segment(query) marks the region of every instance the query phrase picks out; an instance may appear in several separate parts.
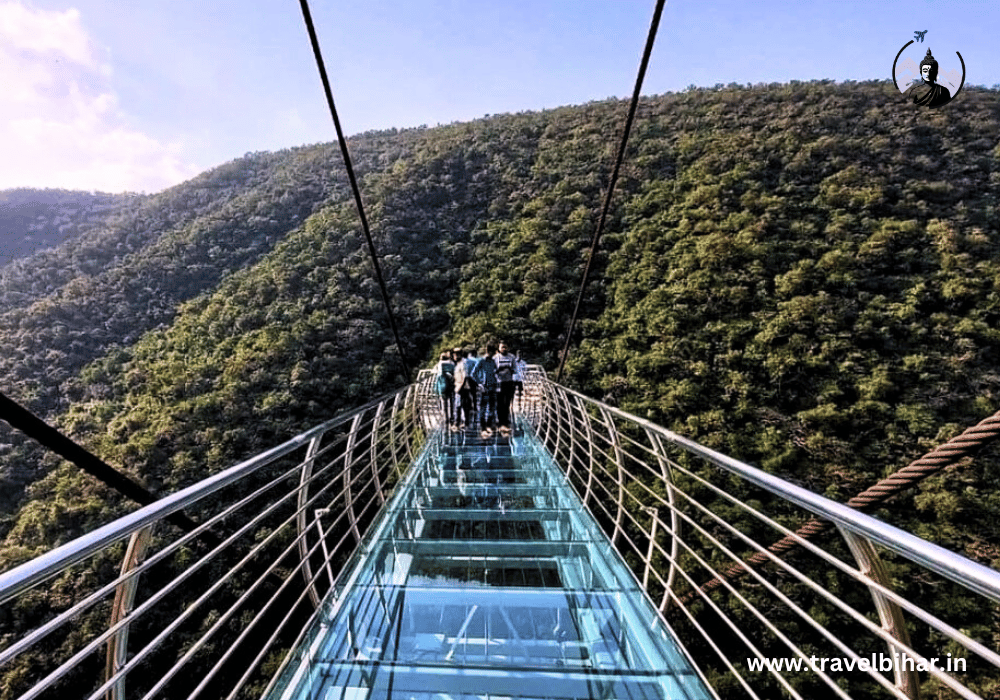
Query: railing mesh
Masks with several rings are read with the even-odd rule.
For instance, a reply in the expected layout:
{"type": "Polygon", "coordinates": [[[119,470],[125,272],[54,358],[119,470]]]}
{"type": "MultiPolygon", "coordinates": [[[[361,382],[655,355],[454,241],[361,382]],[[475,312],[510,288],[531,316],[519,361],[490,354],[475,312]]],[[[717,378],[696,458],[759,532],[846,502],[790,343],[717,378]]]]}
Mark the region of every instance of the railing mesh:
{"type": "MultiPolygon", "coordinates": [[[[553,383],[536,366],[524,376],[525,390],[514,411],[531,425],[687,651],[722,698],[1000,698],[1000,573],[689,441],[662,428],[553,383]],[[778,556],[766,548],[816,516],[836,526],[778,556]],[[755,555],[765,563],[745,565],[755,555]]],[[[415,385],[310,430],[284,444],[0,575],[0,700],[39,698],[258,698],[399,480],[432,432],[443,428],[443,410],[430,372],[423,372],[415,385]],[[184,536],[162,519],[180,508],[202,525],[196,532],[184,536]]]]}
{"type": "Polygon", "coordinates": [[[33,698],[255,698],[259,696],[406,467],[421,445],[423,436],[412,387],[326,423],[270,451],[13,570],[0,578],[0,613],[4,632],[0,649],[0,698],[33,698]],[[202,525],[188,536],[161,521],[168,511],[180,508],[202,525]]]}
{"type": "Polygon", "coordinates": [[[887,525],[677,436],[669,431],[546,381],[544,409],[535,427],[572,484],[721,697],[868,698],[998,697],[1000,693],[1000,574],[887,525]],[[778,556],[767,548],[818,515],[836,525],[814,541],[798,540],[798,546],[778,556]],[[755,556],[765,563],[750,566],[745,563],[755,556]]]}

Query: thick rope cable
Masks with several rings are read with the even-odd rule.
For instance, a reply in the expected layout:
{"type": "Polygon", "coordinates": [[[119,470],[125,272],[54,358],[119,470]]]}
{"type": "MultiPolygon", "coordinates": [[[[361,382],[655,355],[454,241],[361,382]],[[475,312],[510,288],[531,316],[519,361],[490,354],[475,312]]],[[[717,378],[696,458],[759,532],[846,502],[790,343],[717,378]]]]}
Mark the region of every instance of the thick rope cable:
{"type": "Polygon", "coordinates": [[[557,383],[561,380],[584,295],[591,273],[592,267],[609,212],[614,191],[619,177],[636,112],[642,86],[651,55],[663,9],[666,0],[658,0],[650,25],[645,47],[635,84],[630,105],[611,178],[606,194],[598,225],[592,239],[581,284],[570,323],[566,333],[565,344],[560,357],[560,362],[556,376],[557,383]]]}
{"type": "Polygon", "coordinates": [[[352,190],[366,240],[375,275],[381,294],[383,303],[400,357],[407,383],[412,383],[411,375],[392,310],[388,292],[379,262],[366,213],[349,152],[347,143],[334,102],[331,86],[322,56],[315,28],[307,0],[299,0],[328,105],[334,124],[348,177],[352,190]]]}
{"type": "MultiPolygon", "coordinates": [[[[861,511],[871,510],[888,499],[965,458],[973,456],[1000,436],[1000,411],[984,420],[850,499],[845,505],[861,511]]],[[[831,525],[830,521],[813,518],[796,530],[795,535],[788,535],[768,547],[768,552],[780,556],[797,546],[801,540],[807,540],[827,530],[831,525]]],[[[721,585],[722,579],[731,580],[749,573],[747,567],[759,565],[771,560],[764,552],[758,552],[745,560],[743,564],[734,564],[702,586],[702,590],[707,592],[721,585]]],[[[693,592],[687,599],[693,598],[693,592]]]]}

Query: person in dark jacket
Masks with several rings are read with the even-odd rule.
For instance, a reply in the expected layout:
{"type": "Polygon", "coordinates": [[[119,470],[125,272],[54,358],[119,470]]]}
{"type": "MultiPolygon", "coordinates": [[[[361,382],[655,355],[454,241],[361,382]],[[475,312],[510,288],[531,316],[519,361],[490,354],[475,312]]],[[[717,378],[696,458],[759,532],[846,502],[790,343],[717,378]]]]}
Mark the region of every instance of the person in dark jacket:
{"type": "Polygon", "coordinates": [[[451,357],[450,353],[445,352],[440,355],[439,361],[436,366],[436,390],[440,398],[446,426],[450,426],[454,420],[454,378],[455,364],[451,357]]]}
{"type": "Polygon", "coordinates": [[[496,367],[496,375],[499,386],[499,393],[497,401],[497,421],[499,425],[499,430],[502,435],[509,435],[511,431],[511,412],[515,389],[514,378],[516,371],[516,357],[508,351],[508,345],[502,341],[499,345],[499,350],[494,359],[496,367]]]}
{"type": "Polygon", "coordinates": [[[496,352],[496,345],[487,344],[484,356],[478,361],[472,374],[477,384],[480,395],[480,425],[483,438],[493,436],[492,423],[496,412],[498,383],[496,373],[496,366],[493,356],[496,352]]]}

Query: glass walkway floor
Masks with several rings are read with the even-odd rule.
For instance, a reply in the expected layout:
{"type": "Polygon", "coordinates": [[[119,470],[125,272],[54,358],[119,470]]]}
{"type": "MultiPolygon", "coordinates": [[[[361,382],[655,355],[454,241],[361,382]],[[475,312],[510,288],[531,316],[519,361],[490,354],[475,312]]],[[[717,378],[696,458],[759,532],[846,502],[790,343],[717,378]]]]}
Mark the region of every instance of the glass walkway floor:
{"type": "Polygon", "coordinates": [[[510,437],[485,440],[467,433],[440,433],[433,436],[356,552],[338,587],[325,600],[268,698],[272,700],[448,699],[551,698],[676,698],[693,700],[712,697],[634,579],[539,442],[525,429],[510,437]]]}

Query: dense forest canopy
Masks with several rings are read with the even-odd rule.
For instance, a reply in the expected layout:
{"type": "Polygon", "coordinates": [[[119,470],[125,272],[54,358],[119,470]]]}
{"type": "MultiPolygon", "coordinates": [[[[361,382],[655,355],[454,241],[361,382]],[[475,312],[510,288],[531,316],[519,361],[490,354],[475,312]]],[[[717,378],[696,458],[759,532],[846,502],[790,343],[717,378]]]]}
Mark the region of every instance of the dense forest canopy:
{"type": "MultiPolygon", "coordinates": [[[[840,500],[847,497],[997,409],[1000,389],[1000,253],[997,204],[1000,171],[998,92],[972,87],[940,111],[914,109],[889,82],[822,82],[698,89],[643,99],[611,217],[568,364],[568,384],[840,500]]],[[[0,272],[0,388],[160,494],[174,490],[401,383],[403,372],[387,326],[336,147],[320,145],[275,153],[250,154],[157,195],[111,199],[79,194],[80,212],[90,212],[61,246],[19,257],[0,272]]],[[[425,363],[444,347],[504,337],[530,361],[555,369],[627,105],[618,100],[432,128],[365,133],[350,144],[408,356],[425,363]]],[[[0,571],[133,507],[1,425],[0,438],[0,571]]],[[[982,458],[971,467],[929,481],[884,517],[988,563],[1000,563],[996,460],[982,458]]]]}
{"type": "Polygon", "coordinates": [[[0,268],[15,260],[29,255],[39,250],[55,247],[101,225],[105,219],[113,213],[134,204],[141,196],[133,194],[112,194],[57,190],[15,189],[0,191],[0,268]]]}

